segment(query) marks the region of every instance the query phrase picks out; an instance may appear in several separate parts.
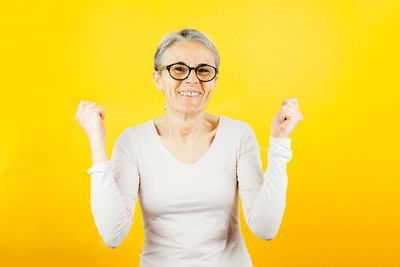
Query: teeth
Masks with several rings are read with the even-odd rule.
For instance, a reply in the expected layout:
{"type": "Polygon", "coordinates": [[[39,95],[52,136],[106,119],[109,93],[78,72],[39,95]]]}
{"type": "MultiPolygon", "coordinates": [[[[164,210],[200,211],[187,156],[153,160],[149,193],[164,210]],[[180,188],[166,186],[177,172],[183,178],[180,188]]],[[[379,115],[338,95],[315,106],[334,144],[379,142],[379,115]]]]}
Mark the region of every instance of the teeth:
{"type": "Polygon", "coordinates": [[[183,91],[179,92],[179,94],[187,96],[196,96],[200,94],[201,93],[195,92],[181,92],[183,91]]]}

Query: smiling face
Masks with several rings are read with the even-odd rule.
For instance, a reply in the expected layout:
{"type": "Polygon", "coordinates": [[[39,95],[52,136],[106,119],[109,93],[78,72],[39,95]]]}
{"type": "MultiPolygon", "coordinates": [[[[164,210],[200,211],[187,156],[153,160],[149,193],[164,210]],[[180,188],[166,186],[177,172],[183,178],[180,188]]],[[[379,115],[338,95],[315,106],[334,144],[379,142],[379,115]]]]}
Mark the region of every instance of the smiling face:
{"type": "MultiPolygon", "coordinates": [[[[166,69],[160,72],[156,71],[153,71],[153,78],[158,89],[163,91],[167,109],[172,109],[179,112],[186,113],[195,113],[204,111],[215,88],[218,75],[212,80],[208,82],[203,82],[198,79],[194,70],[191,71],[189,77],[184,80],[176,80],[171,77],[166,69]],[[186,91],[199,92],[200,94],[196,96],[191,96],[181,95],[179,91],[186,91]]],[[[165,52],[162,67],[173,63],[182,62],[191,67],[197,67],[198,65],[204,63],[216,67],[212,53],[206,46],[199,42],[191,41],[188,42],[178,41],[170,46],[165,52]]]]}

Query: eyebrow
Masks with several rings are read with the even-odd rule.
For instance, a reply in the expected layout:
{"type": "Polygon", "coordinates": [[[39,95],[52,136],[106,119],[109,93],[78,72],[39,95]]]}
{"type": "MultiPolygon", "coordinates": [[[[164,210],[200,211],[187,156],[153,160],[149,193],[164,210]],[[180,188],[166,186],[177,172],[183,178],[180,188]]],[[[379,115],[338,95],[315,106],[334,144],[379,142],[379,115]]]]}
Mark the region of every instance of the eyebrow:
{"type": "MultiPolygon", "coordinates": [[[[189,65],[184,62],[180,61],[176,63],[182,64],[189,65]]],[[[207,63],[201,63],[196,66],[196,67],[200,65],[206,64],[207,65],[211,65],[207,63]]]]}

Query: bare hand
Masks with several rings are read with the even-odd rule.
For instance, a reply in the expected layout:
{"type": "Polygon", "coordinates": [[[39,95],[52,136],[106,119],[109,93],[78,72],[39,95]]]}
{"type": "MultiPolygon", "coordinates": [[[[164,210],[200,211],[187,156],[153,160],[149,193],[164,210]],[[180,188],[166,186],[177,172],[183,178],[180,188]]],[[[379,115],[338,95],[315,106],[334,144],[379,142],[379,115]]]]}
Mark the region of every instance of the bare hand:
{"type": "Polygon", "coordinates": [[[77,113],[76,114],[76,119],[83,129],[88,137],[90,141],[100,138],[105,140],[106,133],[104,124],[103,120],[105,119],[105,108],[97,106],[95,102],[91,102],[82,100],[79,104],[77,113]]]}
{"type": "Polygon", "coordinates": [[[294,97],[285,99],[282,103],[281,109],[277,112],[273,119],[271,129],[271,136],[279,138],[288,138],[300,121],[304,118],[303,114],[299,110],[297,99],[294,97]]]}

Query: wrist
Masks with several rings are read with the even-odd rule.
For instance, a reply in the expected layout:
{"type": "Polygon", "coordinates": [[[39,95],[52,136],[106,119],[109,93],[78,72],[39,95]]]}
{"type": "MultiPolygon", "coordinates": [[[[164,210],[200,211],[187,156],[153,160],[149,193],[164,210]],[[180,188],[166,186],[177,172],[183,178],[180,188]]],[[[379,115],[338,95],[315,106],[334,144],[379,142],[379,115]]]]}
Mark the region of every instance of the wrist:
{"type": "Polygon", "coordinates": [[[278,138],[289,138],[289,136],[279,135],[271,135],[271,137],[278,138]]]}
{"type": "Polygon", "coordinates": [[[99,145],[99,144],[102,145],[106,143],[106,139],[105,136],[94,136],[90,138],[89,137],[89,142],[91,147],[99,145]]]}

